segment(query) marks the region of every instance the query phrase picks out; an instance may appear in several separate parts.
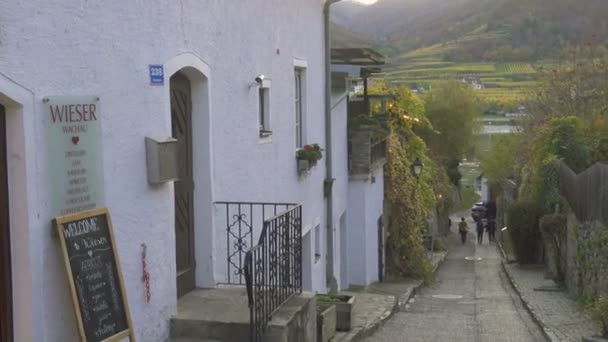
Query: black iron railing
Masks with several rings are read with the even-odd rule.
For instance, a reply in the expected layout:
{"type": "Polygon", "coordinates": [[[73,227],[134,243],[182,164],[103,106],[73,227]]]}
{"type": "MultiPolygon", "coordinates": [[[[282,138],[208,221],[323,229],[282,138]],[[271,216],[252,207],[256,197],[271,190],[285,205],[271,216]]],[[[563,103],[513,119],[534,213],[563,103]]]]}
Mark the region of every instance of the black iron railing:
{"type": "Polygon", "coordinates": [[[266,328],[274,312],[293,295],[302,292],[302,206],[298,205],[264,222],[264,226],[257,245],[247,252],[245,263],[245,274],[250,312],[250,336],[251,342],[261,342],[266,328]]]}
{"type": "Polygon", "coordinates": [[[294,204],[282,203],[238,202],[215,202],[215,209],[221,211],[217,214],[221,221],[219,226],[225,226],[226,234],[226,249],[227,273],[225,281],[221,284],[245,285],[244,266],[245,268],[245,255],[251,249],[254,244],[254,235],[259,233],[263,229],[265,220],[269,218],[274,217],[279,213],[295,206],[294,204]]]}

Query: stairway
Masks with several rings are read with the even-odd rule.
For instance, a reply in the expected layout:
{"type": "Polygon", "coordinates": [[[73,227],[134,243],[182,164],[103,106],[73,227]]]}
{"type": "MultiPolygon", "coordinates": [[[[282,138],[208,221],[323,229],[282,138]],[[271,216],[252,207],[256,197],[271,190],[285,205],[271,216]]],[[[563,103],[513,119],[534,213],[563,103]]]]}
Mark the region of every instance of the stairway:
{"type": "Polygon", "coordinates": [[[178,313],[171,321],[171,342],[216,342],[249,341],[249,327],[250,319],[246,291],[244,287],[232,288],[197,289],[187,294],[178,300],[178,313]]]}

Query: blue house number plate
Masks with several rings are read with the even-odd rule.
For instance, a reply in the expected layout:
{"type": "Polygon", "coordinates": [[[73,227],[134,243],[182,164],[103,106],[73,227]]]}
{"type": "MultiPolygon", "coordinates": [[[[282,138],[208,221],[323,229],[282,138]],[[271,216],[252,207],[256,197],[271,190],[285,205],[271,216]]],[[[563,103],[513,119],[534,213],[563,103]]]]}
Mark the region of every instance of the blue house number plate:
{"type": "Polygon", "coordinates": [[[160,85],[164,84],[164,70],[162,65],[149,65],[150,83],[154,85],[160,85]]]}

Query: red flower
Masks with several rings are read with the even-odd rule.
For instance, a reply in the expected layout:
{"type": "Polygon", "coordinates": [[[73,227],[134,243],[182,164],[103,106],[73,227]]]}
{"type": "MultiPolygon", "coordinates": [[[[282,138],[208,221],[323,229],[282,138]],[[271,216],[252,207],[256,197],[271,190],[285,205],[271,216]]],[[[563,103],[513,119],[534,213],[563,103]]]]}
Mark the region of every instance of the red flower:
{"type": "Polygon", "coordinates": [[[312,151],[313,149],[314,148],[310,145],[306,145],[302,148],[306,151],[312,151]]]}

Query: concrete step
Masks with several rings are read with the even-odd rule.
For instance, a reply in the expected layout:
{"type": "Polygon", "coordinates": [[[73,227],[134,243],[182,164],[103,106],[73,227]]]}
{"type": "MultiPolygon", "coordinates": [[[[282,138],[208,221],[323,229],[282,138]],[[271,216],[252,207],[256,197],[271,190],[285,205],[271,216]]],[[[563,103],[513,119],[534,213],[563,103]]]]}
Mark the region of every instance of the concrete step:
{"type": "Polygon", "coordinates": [[[249,311],[246,292],[245,288],[237,288],[196,289],[178,300],[178,314],[171,321],[171,332],[172,342],[190,342],[187,338],[196,341],[216,340],[221,341],[249,341],[249,311]],[[177,338],[187,339],[182,341],[177,338]]]}
{"type": "Polygon", "coordinates": [[[222,342],[224,341],[205,339],[186,338],[173,338],[169,341],[172,342],[222,342]]]}
{"type": "MultiPolygon", "coordinates": [[[[250,340],[250,316],[245,288],[235,288],[197,289],[180,298],[178,302],[178,313],[171,321],[171,342],[208,342],[212,341],[233,342],[246,342],[250,340]]],[[[272,319],[268,324],[263,340],[269,342],[315,341],[316,337],[316,308],[314,294],[308,293],[295,295],[285,303],[273,314],[272,319]]]]}

